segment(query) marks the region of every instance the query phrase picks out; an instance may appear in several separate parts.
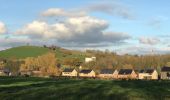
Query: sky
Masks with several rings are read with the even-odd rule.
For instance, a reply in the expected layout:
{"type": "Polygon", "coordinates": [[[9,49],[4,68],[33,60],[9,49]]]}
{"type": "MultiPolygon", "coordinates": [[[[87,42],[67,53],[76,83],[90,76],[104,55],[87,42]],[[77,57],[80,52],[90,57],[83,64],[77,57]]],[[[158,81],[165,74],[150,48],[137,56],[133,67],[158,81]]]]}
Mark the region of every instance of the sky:
{"type": "Polygon", "coordinates": [[[169,11],[170,7],[170,1],[166,0],[125,0],[0,0],[0,50],[2,50],[13,47],[18,46],[22,46],[27,44],[34,45],[55,45],[70,49],[86,50],[87,49],[103,50],[107,49],[111,51],[115,52],[119,54],[149,54],[153,53],[158,54],[163,54],[170,53],[170,41],[169,43],[170,35],[170,18],[169,20],[170,15],[169,11]]]}

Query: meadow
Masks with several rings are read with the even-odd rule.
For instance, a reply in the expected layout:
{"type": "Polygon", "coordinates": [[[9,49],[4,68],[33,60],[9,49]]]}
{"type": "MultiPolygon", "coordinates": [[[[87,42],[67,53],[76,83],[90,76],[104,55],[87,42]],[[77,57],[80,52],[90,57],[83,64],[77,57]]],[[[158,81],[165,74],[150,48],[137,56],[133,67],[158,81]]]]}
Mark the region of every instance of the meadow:
{"type": "Polygon", "coordinates": [[[22,77],[0,77],[0,100],[163,100],[167,99],[166,100],[170,99],[170,81],[147,81],[133,80],[129,81],[123,80],[108,80],[86,79],[67,79],[61,78],[63,79],[51,78],[44,78],[22,77]]]}
{"type": "Polygon", "coordinates": [[[36,46],[18,46],[20,47],[15,47],[0,51],[0,58],[4,58],[9,59],[9,58],[16,59],[24,59],[28,57],[37,57],[45,54],[49,52],[53,52],[55,53],[58,60],[63,60],[69,58],[77,58],[81,60],[81,61],[85,61],[84,60],[86,54],[82,52],[74,50],[70,50],[58,48],[55,49],[57,50],[51,50],[47,48],[36,46]]]}

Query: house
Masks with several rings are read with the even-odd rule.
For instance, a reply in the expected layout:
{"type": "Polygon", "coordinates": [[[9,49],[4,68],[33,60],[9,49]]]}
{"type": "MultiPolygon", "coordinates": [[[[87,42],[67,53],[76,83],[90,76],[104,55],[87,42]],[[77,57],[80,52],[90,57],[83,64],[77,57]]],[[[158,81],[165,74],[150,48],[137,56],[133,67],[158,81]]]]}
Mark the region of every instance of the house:
{"type": "Polygon", "coordinates": [[[118,78],[121,79],[136,79],[137,77],[137,76],[136,72],[132,69],[120,69],[118,73],[118,78]]]}
{"type": "Polygon", "coordinates": [[[96,75],[96,73],[92,70],[91,70],[87,69],[89,70],[85,69],[83,71],[82,69],[79,73],[79,76],[82,77],[95,77],[96,75]]]}
{"type": "Polygon", "coordinates": [[[85,59],[85,63],[90,63],[88,62],[96,61],[96,57],[86,57],[85,59]]]}
{"type": "Polygon", "coordinates": [[[20,75],[22,76],[26,76],[27,75],[31,76],[33,72],[30,70],[28,71],[20,71],[20,75]]]}
{"type": "Polygon", "coordinates": [[[63,70],[65,71],[62,72],[62,76],[77,76],[78,74],[78,72],[74,69],[67,69],[69,68],[63,70]]]}
{"type": "Polygon", "coordinates": [[[161,68],[161,79],[170,79],[170,67],[165,66],[161,68]]]}
{"type": "Polygon", "coordinates": [[[0,76],[9,76],[10,71],[8,70],[10,69],[5,68],[4,69],[0,69],[0,76]]]}
{"type": "Polygon", "coordinates": [[[43,71],[37,70],[32,70],[34,71],[30,71],[32,72],[32,76],[37,77],[43,77],[44,76],[42,72],[43,71]]]}
{"type": "Polygon", "coordinates": [[[117,70],[109,69],[102,69],[99,75],[100,78],[117,78],[118,74],[118,71],[117,70]]]}
{"type": "Polygon", "coordinates": [[[148,69],[144,70],[140,70],[138,74],[138,78],[141,79],[146,79],[153,80],[158,79],[158,72],[154,69],[148,69]]]}
{"type": "Polygon", "coordinates": [[[5,76],[4,70],[0,70],[0,76],[5,76]]]}

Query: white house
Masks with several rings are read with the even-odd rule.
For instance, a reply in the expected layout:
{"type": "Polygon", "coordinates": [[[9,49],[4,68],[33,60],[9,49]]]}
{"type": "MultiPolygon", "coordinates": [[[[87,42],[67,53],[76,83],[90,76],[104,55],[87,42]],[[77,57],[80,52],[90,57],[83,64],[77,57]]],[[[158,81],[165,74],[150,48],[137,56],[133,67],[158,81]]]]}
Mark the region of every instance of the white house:
{"type": "Polygon", "coordinates": [[[96,61],[96,57],[86,57],[85,60],[86,63],[94,61],[96,61]]]}
{"type": "Polygon", "coordinates": [[[99,77],[102,78],[113,78],[117,79],[118,73],[118,71],[117,70],[109,69],[102,69],[100,72],[99,77]]]}
{"type": "Polygon", "coordinates": [[[83,70],[82,70],[79,72],[79,76],[82,77],[95,77],[96,75],[96,74],[93,70],[89,69],[90,70],[85,69],[83,70]]]}
{"type": "Polygon", "coordinates": [[[78,72],[74,69],[64,69],[63,73],[62,71],[62,76],[77,76],[78,74],[78,72]]]}
{"type": "Polygon", "coordinates": [[[144,70],[141,70],[138,75],[138,78],[141,79],[146,79],[153,80],[158,79],[158,72],[154,69],[148,69],[144,70]]]}

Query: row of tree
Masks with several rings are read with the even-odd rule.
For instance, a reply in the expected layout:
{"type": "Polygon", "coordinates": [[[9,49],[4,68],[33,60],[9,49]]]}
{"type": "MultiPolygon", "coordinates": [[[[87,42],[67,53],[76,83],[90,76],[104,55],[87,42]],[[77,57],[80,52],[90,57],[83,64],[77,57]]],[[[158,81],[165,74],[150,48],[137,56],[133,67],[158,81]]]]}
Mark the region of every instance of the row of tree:
{"type": "Polygon", "coordinates": [[[115,53],[107,51],[103,52],[102,51],[88,50],[86,53],[88,56],[89,54],[95,56],[97,58],[95,62],[86,63],[81,60],[80,58],[72,57],[61,59],[59,60],[55,52],[50,52],[41,56],[35,57],[29,57],[23,60],[11,59],[0,59],[0,61],[2,60],[6,63],[0,63],[0,69],[5,69],[9,70],[15,74],[22,71],[33,71],[31,70],[41,71],[43,75],[53,75],[58,74],[60,73],[63,66],[78,68],[79,68],[80,64],[83,68],[95,69],[93,70],[99,71],[100,69],[107,68],[114,68],[118,69],[123,68],[131,68],[139,70],[142,69],[150,68],[154,68],[160,71],[161,67],[164,66],[170,66],[170,55],[166,54],[167,55],[139,55],[141,56],[135,55],[118,55],[115,53]]]}
{"type": "Polygon", "coordinates": [[[44,75],[54,75],[58,74],[60,70],[59,69],[60,65],[59,67],[57,61],[55,54],[51,52],[49,53],[48,53],[44,55],[36,57],[29,57],[23,60],[9,59],[1,59],[1,61],[3,61],[3,63],[0,63],[0,69],[2,69],[7,72],[11,72],[13,76],[14,75],[18,75],[20,72],[25,71],[42,71],[40,72],[44,75]]]}
{"type": "Polygon", "coordinates": [[[84,67],[87,67],[92,68],[98,70],[98,69],[107,68],[118,68],[116,69],[125,68],[132,68],[137,70],[150,68],[154,68],[160,71],[161,67],[166,66],[170,66],[170,54],[160,55],[129,55],[128,54],[124,55],[117,55],[116,53],[110,52],[107,50],[103,52],[101,51],[89,50],[85,52],[87,52],[93,54],[97,58],[96,62],[84,63],[83,64],[84,67]]]}

